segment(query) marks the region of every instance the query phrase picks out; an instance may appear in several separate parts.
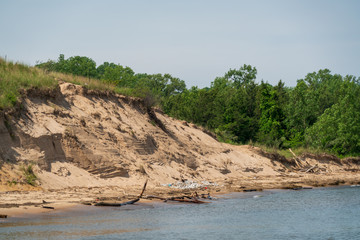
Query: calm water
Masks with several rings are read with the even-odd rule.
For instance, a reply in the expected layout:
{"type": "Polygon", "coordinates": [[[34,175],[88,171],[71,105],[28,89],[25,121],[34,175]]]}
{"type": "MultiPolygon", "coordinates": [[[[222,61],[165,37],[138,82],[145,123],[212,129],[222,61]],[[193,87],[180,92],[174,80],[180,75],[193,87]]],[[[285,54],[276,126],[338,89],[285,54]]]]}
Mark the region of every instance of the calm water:
{"type": "Polygon", "coordinates": [[[137,206],[128,206],[117,208],[80,206],[72,209],[72,211],[43,214],[31,219],[10,219],[0,222],[0,239],[7,239],[224,239],[360,239],[360,187],[341,187],[294,191],[270,191],[246,193],[233,193],[211,203],[202,205],[157,203],[153,204],[141,204],[137,206]]]}

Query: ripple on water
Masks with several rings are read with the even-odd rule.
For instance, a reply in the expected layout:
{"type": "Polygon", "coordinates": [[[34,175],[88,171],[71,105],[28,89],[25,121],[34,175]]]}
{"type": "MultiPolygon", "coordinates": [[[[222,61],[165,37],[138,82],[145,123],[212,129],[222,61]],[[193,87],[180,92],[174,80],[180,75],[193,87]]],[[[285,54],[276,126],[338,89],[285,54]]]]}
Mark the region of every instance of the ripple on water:
{"type": "Polygon", "coordinates": [[[21,218],[13,220],[9,219],[0,223],[0,239],[192,239],[197,238],[208,239],[360,239],[360,187],[335,187],[296,191],[286,190],[277,190],[257,192],[225,194],[208,204],[152,203],[128,207],[102,207],[82,206],[68,211],[43,214],[31,219],[21,218]]]}

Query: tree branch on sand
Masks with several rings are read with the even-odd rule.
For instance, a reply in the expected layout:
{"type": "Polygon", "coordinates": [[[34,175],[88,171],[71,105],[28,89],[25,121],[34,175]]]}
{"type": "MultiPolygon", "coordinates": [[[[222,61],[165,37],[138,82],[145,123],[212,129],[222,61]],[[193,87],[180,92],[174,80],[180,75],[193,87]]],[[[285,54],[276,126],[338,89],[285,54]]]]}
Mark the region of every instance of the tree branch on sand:
{"type": "Polygon", "coordinates": [[[143,194],[146,188],[148,180],[146,180],[144,184],[143,188],[138,198],[136,199],[121,203],[113,202],[97,202],[93,205],[96,206],[111,206],[118,207],[126,205],[134,204],[134,203],[139,201],[143,194]]]}

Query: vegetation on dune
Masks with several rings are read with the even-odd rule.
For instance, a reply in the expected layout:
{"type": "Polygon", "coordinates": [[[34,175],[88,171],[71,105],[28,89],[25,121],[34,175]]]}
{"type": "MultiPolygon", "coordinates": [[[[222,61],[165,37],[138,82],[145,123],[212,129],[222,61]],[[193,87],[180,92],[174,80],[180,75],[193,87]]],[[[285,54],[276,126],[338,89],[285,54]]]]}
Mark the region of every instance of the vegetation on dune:
{"type": "Polygon", "coordinates": [[[46,74],[56,80],[72,83],[74,84],[83,86],[88,89],[92,90],[107,91],[111,91],[115,92],[119,90],[118,89],[114,84],[110,83],[102,82],[97,79],[93,78],[89,78],[82,76],[73,75],[59,72],[47,72],[46,74]]]}
{"type": "Polygon", "coordinates": [[[37,178],[33,170],[33,168],[32,164],[25,166],[21,166],[20,170],[21,170],[24,175],[25,179],[25,182],[33,186],[36,186],[36,182],[37,178]]]}
{"type": "Polygon", "coordinates": [[[186,88],[184,81],[167,74],[156,74],[136,73],[129,67],[125,67],[119,64],[105,62],[98,66],[91,58],[78,56],[65,59],[64,55],[60,55],[57,61],[51,60],[38,64],[36,68],[30,68],[20,64],[7,63],[1,59],[0,80],[0,108],[11,106],[16,100],[19,88],[40,87],[38,88],[52,87],[56,86],[56,79],[83,85],[88,89],[107,90],[122,94],[144,98],[149,106],[158,105],[171,116],[201,125],[214,132],[221,141],[236,144],[252,143],[270,150],[283,151],[284,155],[288,148],[293,148],[295,152],[300,153],[304,151],[333,153],[339,156],[360,155],[360,78],[348,75],[344,77],[337,74],[333,74],[327,69],[307,74],[303,79],[298,80],[296,87],[286,87],[281,80],[274,86],[264,81],[256,82],[257,68],[245,64],[238,69],[231,69],[221,77],[217,77],[210,86],[202,89],[196,87],[186,88]]]}
{"type": "Polygon", "coordinates": [[[334,75],[327,69],[307,74],[305,78],[298,80],[296,87],[292,88],[285,87],[282,81],[273,86],[263,81],[259,84],[255,82],[256,69],[245,65],[238,70],[231,70],[222,77],[216,78],[210,88],[201,89],[193,88],[185,91],[180,95],[171,97],[164,105],[165,112],[173,116],[200,124],[214,130],[223,141],[231,143],[246,143],[250,141],[272,148],[280,149],[297,148],[306,148],[312,151],[327,151],[339,156],[354,155],[359,155],[360,151],[360,79],[353,76],[346,76],[334,75]],[[201,110],[196,106],[204,106],[201,110]]]}
{"type": "MultiPolygon", "coordinates": [[[[152,74],[140,73],[136,74],[130,67],[125,67],[119,64],[105,62],[97,67],[95,62],[90,58],[77,56],[66,59],[62,53],[56,61],[50,60],[46,62],[37,64],[36,66],[49,72],[66,73],[67,77],[64,75],[60,78],[73,83],[86,83],[86,77],[90,81],[93,79],[92,83],[94,88],[99,89],[106,88],[124,95],[145,98],[150,96],[154,99],[154,104],[160,104],[163,98],[180,93],[186,88],[184,81],[174,77],[169,74],[152,74]]],[[[86,84],[88,88],[90,84],[86,84]]]]}
{"type": "Polygon", "coordinates": [[[0,58],[0,109],[10,108],[15,105],[20,94],[19,89],[28,89],[33,87],[41,89],[54,89],[57,85],[57,81],[52,77],[44,74],[43,70],[37,68],[29,67],[25,65],[17,63],[7,62],[0,58]]]}

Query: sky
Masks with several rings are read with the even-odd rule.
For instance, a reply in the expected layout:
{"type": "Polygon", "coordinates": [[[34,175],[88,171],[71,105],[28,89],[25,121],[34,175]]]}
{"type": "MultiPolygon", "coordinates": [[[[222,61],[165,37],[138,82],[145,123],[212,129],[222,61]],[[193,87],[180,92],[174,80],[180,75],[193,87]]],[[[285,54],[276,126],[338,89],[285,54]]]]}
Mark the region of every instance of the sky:
{"type": "Polygon", "coordinates": [[[360,76],[360,0],[242,0],[109,0],[0,0],[0,57],[30,65],[50,59],[55,60],[62,54],[67,58],[73,56],[88,56],[99,65],[106,61],[131,67],[136,73],[168,73],[185,81],[188,88],[192,86],[209,87],[214,78],[222,76],[230,69],[238,69],[245,64],[257,67],[257,82],[264,81],[274,85],[281,79],[289,87],[295,86],[298,79],[304,78],[308,73],[327,68],[334,74],[360,76]]]}

